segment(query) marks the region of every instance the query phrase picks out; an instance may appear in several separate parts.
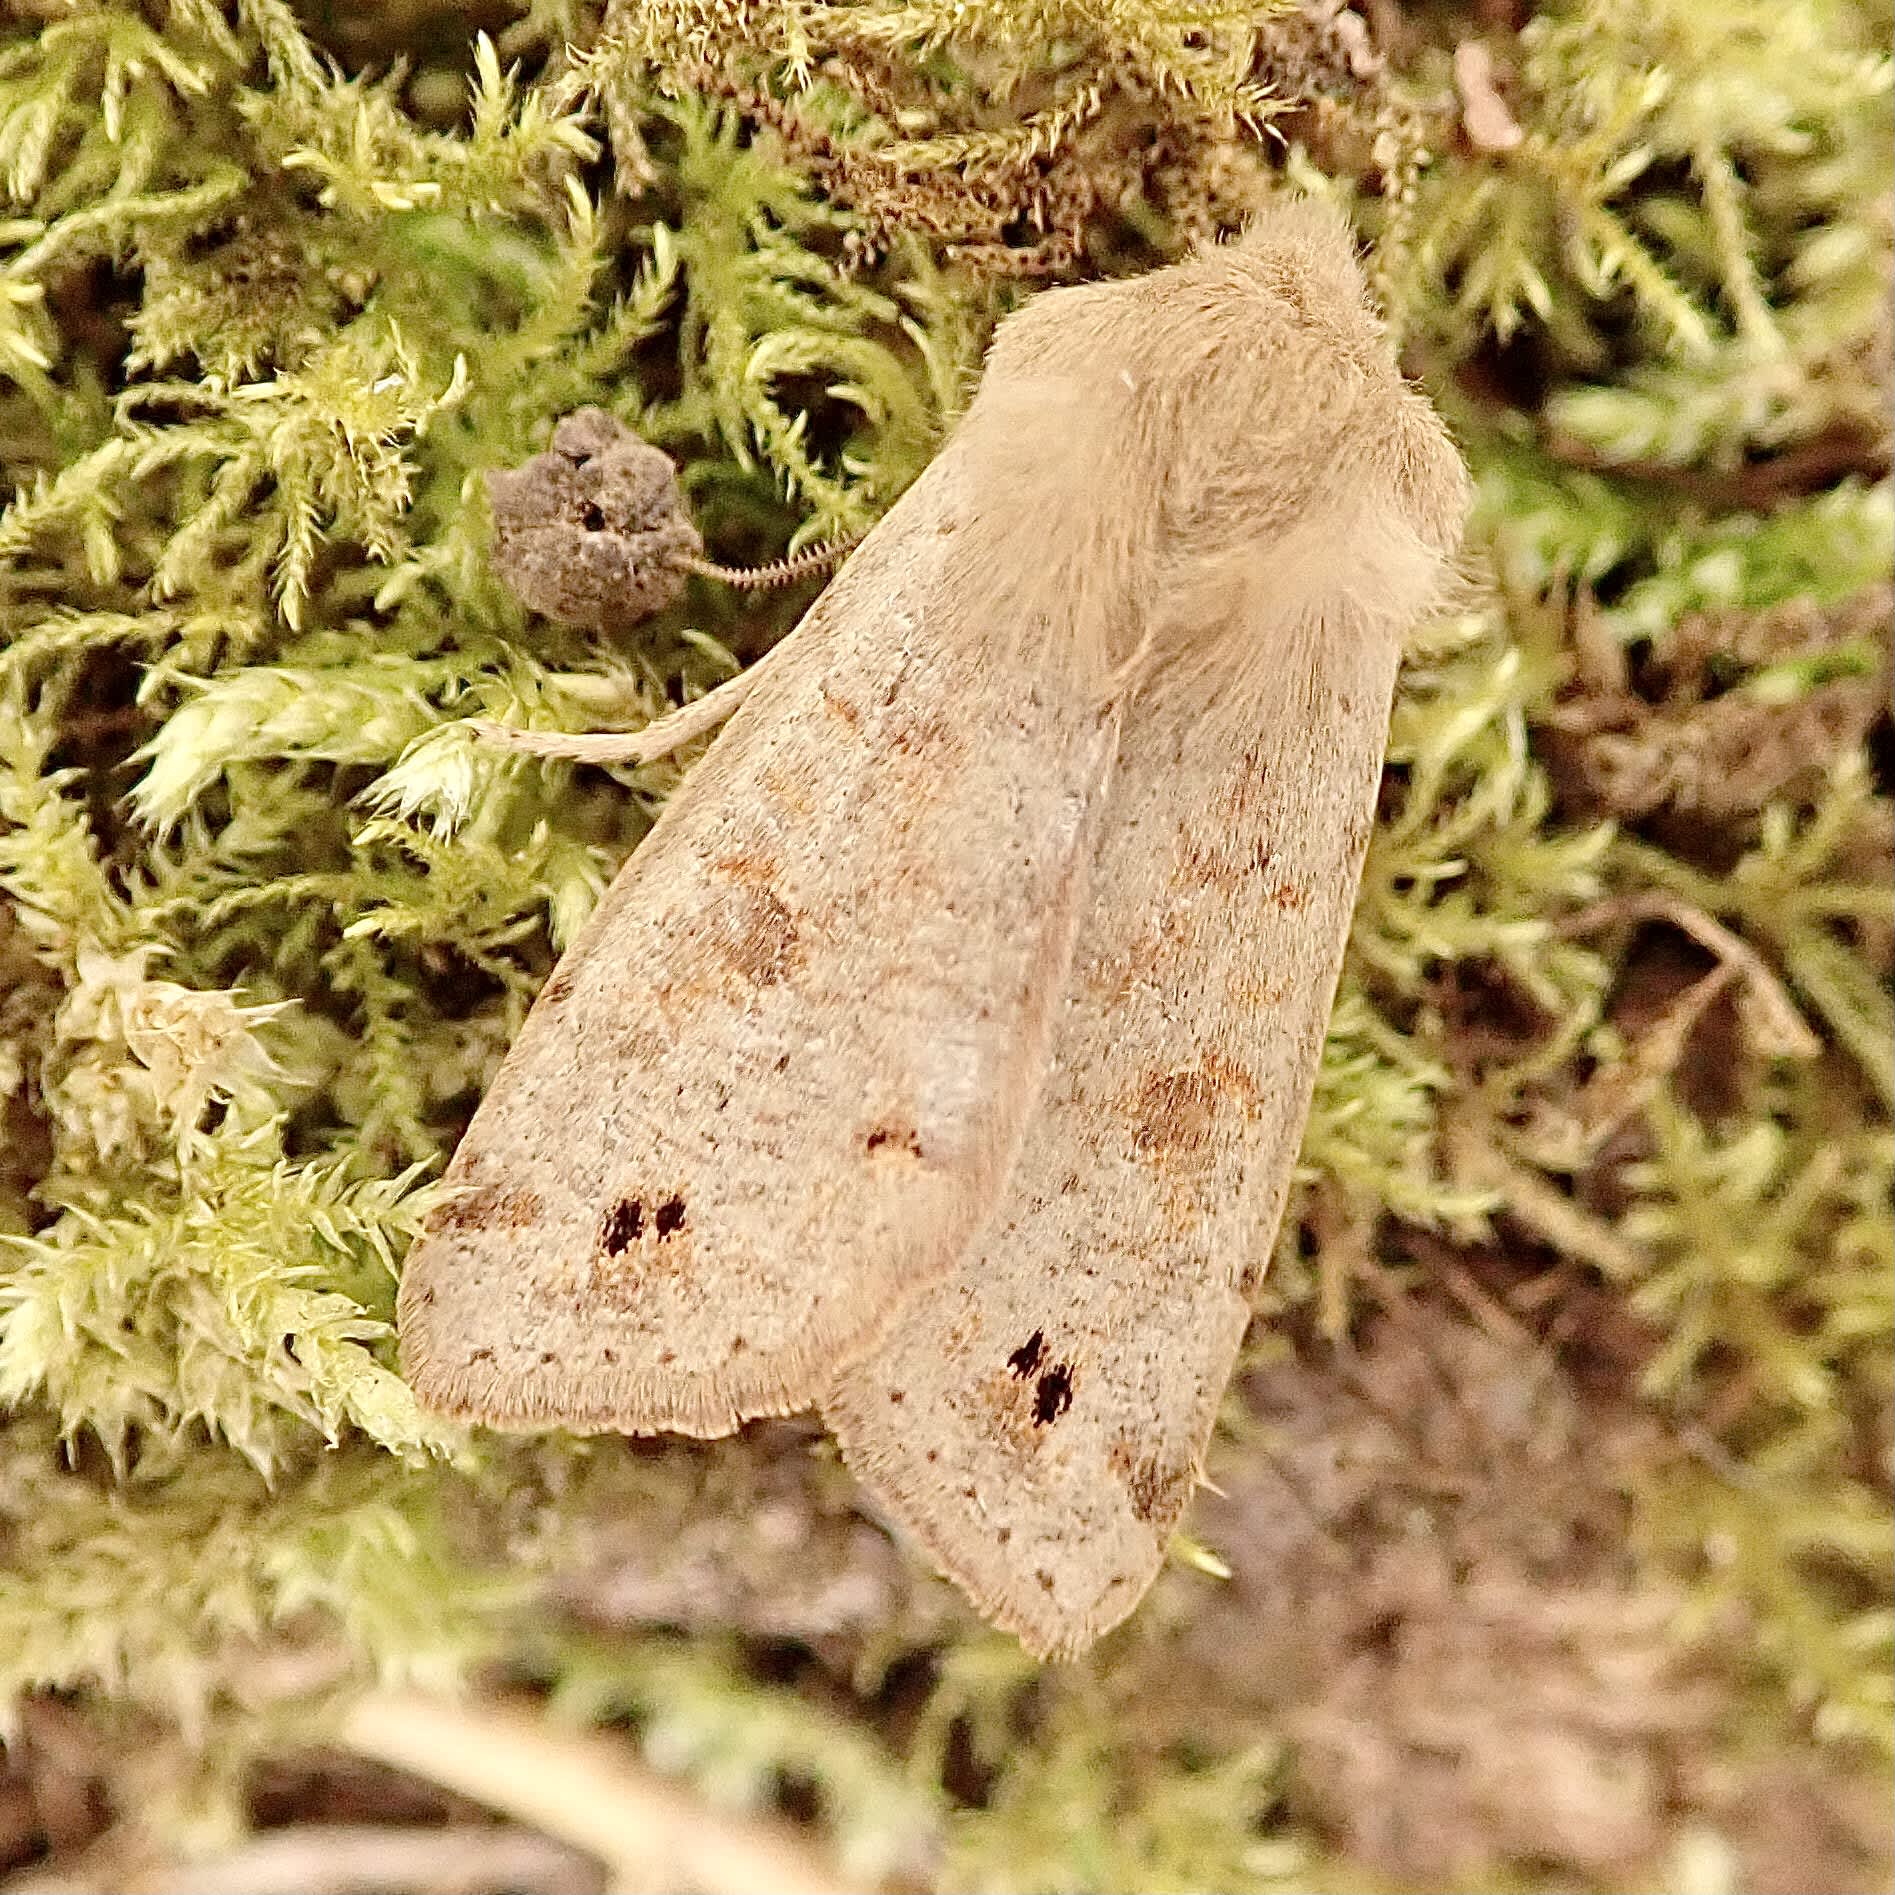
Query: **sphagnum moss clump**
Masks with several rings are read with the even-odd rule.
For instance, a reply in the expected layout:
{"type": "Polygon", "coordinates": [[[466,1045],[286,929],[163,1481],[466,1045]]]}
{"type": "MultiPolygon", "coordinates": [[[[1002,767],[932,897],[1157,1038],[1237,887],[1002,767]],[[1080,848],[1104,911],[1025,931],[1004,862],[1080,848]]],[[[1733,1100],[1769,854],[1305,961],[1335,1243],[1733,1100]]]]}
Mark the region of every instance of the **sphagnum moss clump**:
{"type": "MultiPolygon", "coordinates": [[[[1498,11],[1227,5],[539,0],[465,21],[421,5],[296,11],[277,0],[37,0],[0,27],[0,458],[0,1678],[25,1779],[80,1745],[97,1792],[60,1852],[232,1847],[264,1780],[374,1688],[479,1674],[543,1689],[584,1720],[630,1720],[650,1760],[717,1795],[796,1797],[835,1876],[982,1889],[1884,1887],[1890,1706],[1891,816],[1888,781],[1891,154],[1886,0],[1577,0],[1498,11]],[[557,415],[596,402],[672,453],[709,550],[739,563],[860,530],[913,478],[958,410],[996,315],[1043,283],[1156,265],[1285,183],[1345,202],[1373,251],[1378,292],[1477,472],[1482,502],[1464,607],[1420,641],[1395,718],[1386,790],[1292,1215],[1187,1540],[1145,1611],[1084,1665],[1043,1671],[985,1632],[856,1509],[851,1484],[795,1423],[716,1445],[496,1441],[431,1425],[395,1372],[391,1288],[442,1162],[548,969],[689,760],[613,772],[525,762],[472,741],[472,717],[576,729],[645,716],[757,654],[801,606],[704,588],[630,635],[587,635],[523,613],[490,572],[483,477],[536,451],[557,415]]],[[[46,1846],[31,1822],[0,1832],[5,1861],[46,1846]]]]}

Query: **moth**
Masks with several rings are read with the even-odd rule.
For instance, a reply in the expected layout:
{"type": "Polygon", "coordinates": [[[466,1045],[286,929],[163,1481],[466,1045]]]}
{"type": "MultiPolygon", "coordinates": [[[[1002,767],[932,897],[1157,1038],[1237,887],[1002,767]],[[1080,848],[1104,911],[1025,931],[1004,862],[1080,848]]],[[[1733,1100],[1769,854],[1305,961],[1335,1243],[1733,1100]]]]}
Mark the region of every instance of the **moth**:
{"type": "Polygon", "coordinates": [[[1072,1655],[1127,1616],[1151,1584],[1192,1489],[1286,1200],[1369,837],[1403,635],[1442,591],[1470,499],[1463,464],[1426,400],[1402,380],[1338,214],[1289,197],[1269,204],[1239,238],[1142,277],[1045,291],[1002,323],[963,423],[783,643],[746,677],[742,700],[553,973],[452,1160],[447,1192],[407,1263],[398,1307],[406,1373],[430,1407],[498,1427],[723,1435],[751,1418],[817,1407],[867,1492],[993,1620],[1039,1655],[1072,1655]]]}

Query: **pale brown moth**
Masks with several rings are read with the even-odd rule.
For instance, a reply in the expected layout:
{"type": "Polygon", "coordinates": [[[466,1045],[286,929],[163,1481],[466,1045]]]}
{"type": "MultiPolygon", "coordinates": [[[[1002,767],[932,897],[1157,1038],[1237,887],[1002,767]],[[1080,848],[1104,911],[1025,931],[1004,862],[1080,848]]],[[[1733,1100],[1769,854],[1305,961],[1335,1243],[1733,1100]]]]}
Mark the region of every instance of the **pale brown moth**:
{"type": "Polygon", "coordinates": [[[752,1417],[819,1406],[865,1487],[989,1616],[1039,1653],[1072,1653],[1124,1618],[1150,1585],[1192,1487],[1287,1195],[1369,832],[1403,634],[1439,593],[1469,502],[1464,469],[1429,405],[1401,379],[1336,213],[1283,199],[1234,241],[1142,278],[1046,292],[1000,326],[981,387],[957,433],[766,664],[551,978],[452,1162],[448,1194],[407,1264],[399,1307],[406,1371],[429,1405],[496,1426],[724,1434],[752,1417]]]}

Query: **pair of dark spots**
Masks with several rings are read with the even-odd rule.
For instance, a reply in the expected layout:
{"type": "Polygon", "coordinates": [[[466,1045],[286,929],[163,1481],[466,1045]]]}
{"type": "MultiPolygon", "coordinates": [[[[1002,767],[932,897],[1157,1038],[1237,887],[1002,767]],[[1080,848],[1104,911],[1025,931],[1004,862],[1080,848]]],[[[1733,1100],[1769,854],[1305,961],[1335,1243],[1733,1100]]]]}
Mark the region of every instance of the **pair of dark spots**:
{"type": "Polygon", "coordinates": [[[1023,1380],[1037,1375],[1032,1418],[1036,1426],[1047,1426],[1058,1420],[1072,1405],[1072,1371],[1070,1363],[1058,1363],[1042,1368],[1047,1356],[1043,1330],[1036,1329],[1022,1345],[1007,1357],[1007,1366],[1016,1377],[1023,1380]]]}
{"type": "MultiPolygon", "coordinates": [[[[1026,1342],[1008,1356],[1006,1365],[1016,1378],[1024,1380],[1037,1375],[1032,1418],[1036,1426],[1047,1426],[1058,1420],[1071,1407],[1073,1382],[1071,1364],[1059,1363],[1043,1368],[1047,1355],[1043,1330],[1036,1329],[1026,1342]]],[[[894,1389],[887,1395],[891,1405],[902,1405],[906,1399],[906,1390],[894,1389]]],[[[931,1449],[924,1458],[932,1462],[937,1457],[931,1449]]]]}
{"type": "MultiPolygon", "coordinates": [[[[621,1199],[608,1213],[601,1232],[600,1247],[607,1256],[619,1256],[643,1235],[648,1219],[645,1205],[639,1199],[621,1199]]],[[[649,1214],[649,1222],[661,1242],[682,1228],[686,1220],[686,1207],[682,1198],[674,1193],[655,1206],[649,1214]]]]}

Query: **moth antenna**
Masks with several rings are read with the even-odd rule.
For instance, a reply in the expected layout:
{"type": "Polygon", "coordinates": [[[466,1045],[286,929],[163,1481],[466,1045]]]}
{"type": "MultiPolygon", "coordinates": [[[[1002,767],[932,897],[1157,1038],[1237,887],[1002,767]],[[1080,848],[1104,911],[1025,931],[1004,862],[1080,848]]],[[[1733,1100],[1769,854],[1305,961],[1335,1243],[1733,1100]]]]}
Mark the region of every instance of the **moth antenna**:
{"type": "Polygon", "coordinates": [[[782,587],[818,571],[830,571],[866,537],[858,532],[758,567],[729,566],[698,555],[683,555],[676,564],[694,575],[711,579],[740,590],[766,590],[782,587]]]}

